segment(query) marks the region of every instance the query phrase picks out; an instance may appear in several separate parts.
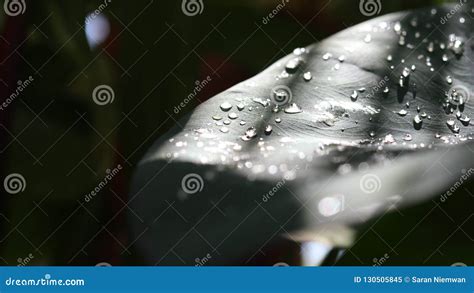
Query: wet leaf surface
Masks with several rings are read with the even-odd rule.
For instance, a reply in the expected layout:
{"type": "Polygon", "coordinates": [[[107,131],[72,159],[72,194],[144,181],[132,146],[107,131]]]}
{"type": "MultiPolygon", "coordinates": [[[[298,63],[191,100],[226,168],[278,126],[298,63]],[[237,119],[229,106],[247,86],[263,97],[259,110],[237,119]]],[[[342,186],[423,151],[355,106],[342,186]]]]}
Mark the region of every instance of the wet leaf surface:
{"type": "Polygon", "coordinates": [[[155,143],[137,168],[130,196],[133,208],[149,228],[143,233],[143,223],[134,222],[138,249],[150,263],[165,265],[196,265],[196,259],[211,255],[212,265],[229,264],[250,259],[266,244],[282,234],[299,241],[325,241],[333,245],[350,245],[351,237],[343,227],[354,227],[392,209],[416,204],[436,197],[464,177],[470,177],[473,165],[472,118],[473,112],[473,29],[472,6],[467,4],[445,24],[439,21],[451,8],[447,6],[387,15],[347,29],[321,42],[295,52],[277,62],[260,74],[221,93],[198,107],[155,143]]]}

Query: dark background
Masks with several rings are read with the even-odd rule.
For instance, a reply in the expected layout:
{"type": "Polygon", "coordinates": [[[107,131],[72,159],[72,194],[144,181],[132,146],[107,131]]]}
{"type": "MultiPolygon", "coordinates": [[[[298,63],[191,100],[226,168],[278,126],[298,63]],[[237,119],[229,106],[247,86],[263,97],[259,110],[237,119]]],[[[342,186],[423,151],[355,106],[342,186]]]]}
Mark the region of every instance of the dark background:
{"type": "MultiPolygon", "coordinates": [[[[29,258],[28,265],[95,265],[104,261],[113,265],[144,264],[144,259],[135,249],[127,225],[127,217],[140,217],[129,209],[127,195],[131,174],[150,144],[199,103],[239,82],[256,74],[297,47],[308,45],[341,30],[368,19],[359,12],[359,1],[336,0],[328,1],[290,0],[275,18],[264,24],[263,19],[281,2],[266,0],[205,0],[202,15],[186,16],[181,9],[181,1],[124,1],[112,0],[100,15],[109,21],[110,31],[105,41],[92,50],[87,43],[84,25],[86,16],[98,7],[103,1],[27,1],[25,14],[9,17],[1,9],[0,24],[0,89],[2,101],[14,92],[19,80],[24,81],[30,76],[35,80],[5,109],[0,111],[1,161],[1,179],[14,172],[25,177],[26,189],[13,196],[1,188],[0,220],[0,265],[19,265],[29,258]],[[115,94],[113,103],[101,106],[93,102],[92,95],[93,89],[102,84],[110,85],[115,94]],[[107,169],[112,169],[119,164],[124,168],[89,202],[84,202],[84,196],[93,190],[104,177],[107,169]],[[195,82],[204,80],[209,76],[212,80],[184,109],[175,113],[174,108],[194,90],[195,82]]],[[[449,265],[456,262],[473,262],[472,247],[472,219],[462,223],[465,216],[458,218],[431,203],[395,213],[371,225],[361,233],[355,246],[345,254],[339,263],[347,265],[374,265],[374,259],[389,255],[386,265],[409,264],[449,265]],[[407,235],[407,223],[413,227],[407,235]]],[[[381,14],[442,3],[443,1],[383,1],[381,14]]],[[[453,200],[449,204],[455,206],[460,203],[453,200]]]]}

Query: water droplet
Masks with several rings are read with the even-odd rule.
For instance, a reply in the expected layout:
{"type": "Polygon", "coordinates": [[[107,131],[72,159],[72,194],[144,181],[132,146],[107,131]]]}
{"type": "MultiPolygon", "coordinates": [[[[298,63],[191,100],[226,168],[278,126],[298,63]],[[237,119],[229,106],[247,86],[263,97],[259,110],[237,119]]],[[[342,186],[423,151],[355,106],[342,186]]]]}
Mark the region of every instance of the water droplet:
{"type": "Polygon", "coordinates": [[[362,87],[357,90],[361,93],[362,93],[366,91],[366,88],[364,87],[362,87]]]}
{"type": "Polygon", "coordinates": [[[458,57],[462,55],[464,51],[464,42],[462,38],[455,35],[456,34],[451,34],[449,37],[449,39],[448,48],[458,57]]]}
{"type": "Polygon", "coordinates": [[[231,123],[231,121],[227,119],[223,121],[223,124],[228,125],[232,124],[231,123]]]}
{"type": "Polygon", "coordinates": [[[345,61],[345,57],[346,56],[343,55],[339,56],[338,60],[341,62],[344,62],[345,61]]]}
{"type": "Polygon", "coordinates": [[[291,73],[289,74],[295,73],[298,69],[302,62],[303,61],[299,58],[294,58],[287,62],[285,69],[287,71],[285,72],[291,73]]]}
{"type": "Polygon", "coordinates": [[[403,109],[399,111],[398,114],[398,115],[403,117],[407,115],[409,113],[405,110],[403,109]]]}
{"type": "Polygon", "coordinates": [[[285,108],[284,112],[290,114],[294,114],[303,112],[302,111],[302,110],[296,103],[292,103],[290,104],[285,108]]]}
{"type": "Polygon", "coordinates": [[[353,101],[356,101],[358,97],[358,95],[357,91],[353,91],[353,92],[350,97],[351,97],[352,102],[353,101]]]}
{"type": "Polygon", "coordinates": [[[212,119],[218,121],[222,119],[222,116],[218,115],[214,115],[213,117],[212,115],[212,119]]]}
{"type": "Polygon", "coordinates": [[[239,124],[241,125],[245,125],[246,123],[246,122],[242,120],[242,122],[241,120],[239,124]]]}
{"type": "Polygon", "coordinates": [[[371,42],[372,38],[370,34],[367,34],[364,39],[364,42],[369,43],[371,42]]]}
{"type": "Polygon", "coordinates": [[[389,92],[389,88],[387,87],[385,87],[383,91],[384,94],[388,94],[389,92]]]}
{"type": "Polygon", "coordinates": [[[447,62],[449,59],[447,54],[443,54],[442,56],[442,60],[445,62],[447,62]]]}
{"type": "Polygon", "coordinates": [[[311,72],[308,72],[304,73],[303,77],[305,81],[310,81],[312,79],[312,75],[311,72]]]}
{"type": "Polygon", "coordinates": [[[375,138],[375,132],[374,131],[370,131],[369,134],[369,136],[373,138],[374,136],[375,138]]]}
{"type": "Polygon", "coordinates": [[[293,50],[293,54],[297,56],[301,55],[306,52],[306,50],[303,46],[302,48],[296,48],[293,50]]]}
{"type": "Polygon", "coordinates": [[[330,53],[325,53],[322,58],[324,58],[322,59],[326,61],[329,60],[332,56],[332,54],[330,53]]]}
{"type": "Polygon", "coordinates": [[[391,62],[393,59],[392,55],[388,55],[386,59],[387,59],[388,62],[391,62]]]}
{"type": "Polygon", "coordinates": [[[253,127],[251,127],[247,129],[245,133],[241,138],[242,140],[246,141],[250,140],[256,136],[257,134],[257,132],[255,128],[253,127]]]}
{"type": "Polygon", "coordinates": [[[453,81],[452,77],[448,75],[446,78],[446,80],[448,84],[452,84],[453,82],[453,81]]]}
{"type": "Polygon", "coordinates": [[[228,114],[228,117],[231,119],[237,119],[238,117],[238,115],[236,113],[232,112],[228,114]]]}
{"type": "Polygon", "coordinates": [[[281,118],[277,117],[276,119],[275,117],[275,122],[277,123],[281,123],[281,118]]]}
{"type": "Polygon", "coordinates": [[[412,136],[409,134],[405,134],[405,136],[403,138],[404,141],[411,141],[412,140],[412,136]]]}
{"type": "Polygon", "coordinates": [[[228,133],[229,131],[230,130],[226,127],[224,126],[220,128],[220,131],[224,133],[228,133]]]}
{"type": "Polygon", "coordinates": [[[237,105],[237,109],[240,111],[242,111],[245,107],[246,106],[242,103],[240,103],[237,105]]]}
{"type": "Polygon", "coordinates": [[[422,125],[423,121],[421,117],[418,115],[416,115],[413,120],[414,125],[415,129],[420,129],[422,125]]]}
{"type": "Polygon", "coordinates": [[[265,130],[264,131],[264,132],[266,135],[270,135],[272,131],[272,127],[273,126],[270,125],[266,126],[265,130]]]}
{"type": "Polygon", "coordinates": [[[461,121],[461,122],[464,126],[468,126],[470,122],[470,118],[468,116],[464,115],[463,114],[460,118],[459,116],[459,121],[461,121]]]}
{"type": "Polygon", "coordinates": [[[232,104],[229,103],[229,102],[225,102],[221,104],[220,107],[222,111],[228,111],[232,108],[232,104]]]}

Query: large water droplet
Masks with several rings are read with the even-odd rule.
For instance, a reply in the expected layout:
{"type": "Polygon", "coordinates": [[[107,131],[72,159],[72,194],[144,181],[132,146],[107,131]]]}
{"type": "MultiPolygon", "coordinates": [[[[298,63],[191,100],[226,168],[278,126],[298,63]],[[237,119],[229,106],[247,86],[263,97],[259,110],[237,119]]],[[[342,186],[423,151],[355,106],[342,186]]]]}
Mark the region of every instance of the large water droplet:
{"type": "Polygon", "coordinates": [[[305,74],[304,72],[303,79],[306,81],[310,81],[312,79],[312,75],[311,72],[306,72],[305,74]]]}
{"type": "Polygon", "coordinates": [[[272,131],[272,127],[273,126],[270,125],[266,126],[265,130],[264,131],[264,132],[266,135],[270,135],[272,131]]]}
{"type": "Polygon", "coordinates": [[[404,109],[403,109],[399,111],[398,114],[398,115],[403,117],[407,115],[408,113],[409,112],[404,109]]]}
{"type": "Polygon", "coordinates": [[[416,115],[413,120],[413,122],[415,129],[419,130],[422,126],[423,121],[421,117],[418,115],[416,115]]]}
{"type": "Polygon", "coordinates": [[[287,71],[285,72],[291,73],[289,74],[295,73],[298,69],[302,62],[303,61],[299,58],[294,58],[287,62],[285,69],[287,71]]]}
{"type": "Polygon", "coordinates": [[[350,97],[351,97],[352,102],[353,101],[356,101],[358,97],[358,95],[357,91],[353,91],[353,92],[350,97]]]}
{"type": "Polygon", "coordinates": [[[302,110],[296,103],[292,103],[290,104],[285,108],[284,112],[290,114],[294,114],[303,112],[302,111],[302,110]]]}
{"type": "Polygon", "coordinates": [[[222,111],[228,111],[232,108],[232,104],[229,103],[229,102],[225,102],[221,104],[220,107],[222,111]]]}

